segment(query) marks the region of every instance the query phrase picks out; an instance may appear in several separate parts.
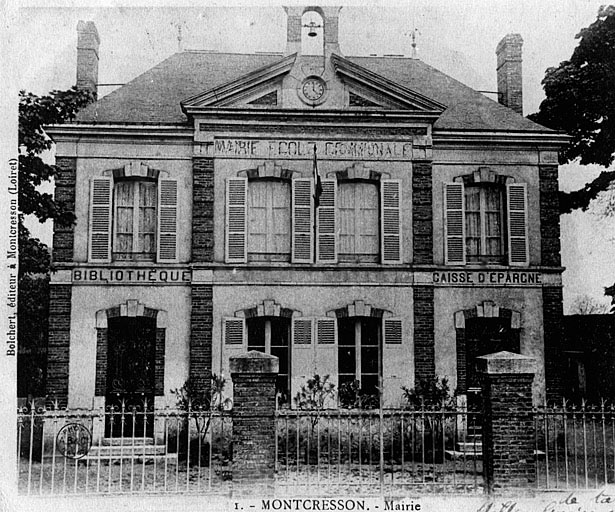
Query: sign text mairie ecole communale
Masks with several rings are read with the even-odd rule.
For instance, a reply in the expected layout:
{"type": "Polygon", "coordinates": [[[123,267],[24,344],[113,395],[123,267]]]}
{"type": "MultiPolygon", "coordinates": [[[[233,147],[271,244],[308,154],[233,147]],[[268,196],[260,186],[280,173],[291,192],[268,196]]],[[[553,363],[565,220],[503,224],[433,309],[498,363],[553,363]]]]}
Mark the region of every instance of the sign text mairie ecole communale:
{"type": "Polygon", "coordinates": [[[318,159],[352,159],[375,160],[412,160],[412,142],[365,140],[322,140],[314,141],[298,139],[272,139],[268,140],[256,139],[216,138],[213,144],[214,157],[237,158],[273,158],[306,159],[313,158],[315,144],[318,159]]]}

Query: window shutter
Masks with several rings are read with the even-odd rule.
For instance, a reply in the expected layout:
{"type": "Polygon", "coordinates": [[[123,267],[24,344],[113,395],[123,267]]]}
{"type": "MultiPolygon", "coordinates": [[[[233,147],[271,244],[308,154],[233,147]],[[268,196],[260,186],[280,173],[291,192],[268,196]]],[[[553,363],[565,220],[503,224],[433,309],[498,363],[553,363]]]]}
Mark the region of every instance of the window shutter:
{"type": "Polygon", "coordinates": [[[313,319],[308,317],[292,318],[291,329],[292,348],[291,367],[291,397],[295,397],[300,390],[302,385],[306,384],[307,380],[313,376],[315,367],[314,362],[313,323],[313,319]]]}
{"type": "Polygon", "coordinates": [[[311,179],[292,179],[292,263],[312,263],[313,241],[314,210],[313,199],[313,183],[311,179]]]}
{"type": "Polygon", "coordinates": [[[99,177],[91,179],[90,190],[89,241],[89,249],[88,260],[94,262],[111,262],[111,240],[112,210],[112,179],[105,177],[99,177]]]}
{"type": "Polygon", "coordinates": [[[383,318],[384,330],[384,345],[401,345],[403,340],[402,333],[402,320],[399,318],[383,318]]]}
{"type": "Polygon", "coordinates": [[[445,217],[444,221],[445,227],[445,264],[465,264],[465,227],[464,204],[464,185],[461,183],[444,183],[444,189],[445,217]]]}
{"type": "Polygon", "coordinates": [[[322,193],[320,197],[320,204],[317,213],[317,262],[322,263],[333,263],[337,262],[336,196],[337,188],[337,180],[333,179],[321,179],[322,187],[322,193]]]}
{"type": "Polygon", "coordinates": [[[177,261],[177,220],[178,188],[177,181],[173,179],[160,179],[158,185],[159,189],[158,198],[158,219],[157,260],[160,262],[173,262],[177,261]]]}
{"type": "Polygon", "coordinates": [[[247,194],[247,178],[228,178],[226,182],[226,214],[225,218],[226,222],[225,259],[226,263],[245,263],[247,260],[247,210],[246,204],[247,194]]]}
{"type": "MultiPolygon", "coordinates": [[[[315,347],[315,372],[322,377],[329,374],[329,382],[335,385],[337,390],[338,380],[337,376],[338,372],[338,359],[337,330],[337,318],[322,317],[315,319],[316,342],[315,347]]],[[[334,407],[336,402],[332,401],[330,403],[326,403],[324,407],[334,407]]]]}
{"type": "Polygon", "coordinates": [[[409,376],[408,368],[410,363],[407,349],[403,346],[403,337],[402,322],[401,318],[388,317],[390,318],[383,318],[383,359],[384,363],[382,368],[383,392],[383,403],[388,406],[397,406],[399,399],[398,391],[409,376]]]}
{"type": "Polygon", "coordinates": [[[400,180],[381,180],[381,251],[383,263],[401,263],[402,260],[401,255],[401,182],[400,180]]]}
{"type": "Polygon", "coordinates": [[[229,317],[223,319],[224,342],[225,346],[231,346],[243,348],[245,344],[245,319],[238,317],[229,317]]]}
{"type": "Polygon", "coordinates": [[[527,235],[527,187],[525,183],[512,183],[507,185],[508,233],[508,241],[509,263],[511,265],[521,266],[529,264],[529,249],[527,235]]]}
{"type": "Polygon", "coordinates": [[[298,318],[293,318],[292,323],[292,335],[293,345],[310,346],[312,345],[313,335],[313,323],[311,318],[306,318],[300,317],[298,318]]]}

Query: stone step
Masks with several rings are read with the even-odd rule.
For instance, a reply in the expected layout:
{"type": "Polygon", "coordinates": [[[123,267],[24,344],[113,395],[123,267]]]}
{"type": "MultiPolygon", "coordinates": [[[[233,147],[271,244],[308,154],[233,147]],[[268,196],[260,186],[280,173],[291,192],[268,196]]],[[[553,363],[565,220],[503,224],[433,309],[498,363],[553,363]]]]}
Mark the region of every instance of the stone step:
{"type": "Polygon", "coordinates": [[[474,441],[470,442],[457,442],[456,445],[457,450],[462,452],[469,453],[482,453],[482,441],[474,441]]]}
{"type": "Polygon", "coordinates": [[[153,463],[155,460],[157,464],[178,464],[178,457],[177,453],[172,453],[146,454],[146,455],[135,453],[124,453],[121,455],[115,455],[111,456],[107,454],[93,454],[90,452],[89,454],[79,459],[79,461],[88,461],[92,462],[103,461],[117,464],[121,461],[133,461],[136,463],[153,463]]]}
{"type": "Polygon", "coordinates": [[[92,457],[99,458],[124,457],[162,455],[166,454],[166,447],[163,445],[152,445],[130,446],[117,445],[97,446],[96,445],[91,447],[88,455],[92,457]]]}
{"type": "Polygon", "coordinates": [[[456,460],[482,460],[483,455],[481,451],[468,451],[446,450],[445,452],[449,459],[456,460]]]}
{"type": "Polygon", "coordinates": [[[153,445],[155,440],[151,437],[114,437],[112,438],[103,438],[101,441],[101,445],[106,446],[111,446],[109,445],[118,446],[134,446],[153,445]]]}

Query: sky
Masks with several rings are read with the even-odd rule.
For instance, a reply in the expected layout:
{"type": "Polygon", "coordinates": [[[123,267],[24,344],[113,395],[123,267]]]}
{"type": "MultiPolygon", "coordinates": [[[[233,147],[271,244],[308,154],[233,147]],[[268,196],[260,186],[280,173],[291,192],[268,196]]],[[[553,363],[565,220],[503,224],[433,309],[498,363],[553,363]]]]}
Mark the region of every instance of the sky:
{"type": "MultiPolygon", "coordinates": [[[[87,7],[74,7],[78,3],[70,0],[47,2],[28,0],[11,11],[9,40],[18,87],[41,95],[53,89],[66,89],[74,84],[76,63],[76,27],[78,20],[94,20],[101,38],[99,82],[105,84],[124,84],[179,50],[194,49],[244,53],[284,51],[286,15],[282,7],[274,2],[260,2],[257,8],[226,0],[223,8],[207,1],[174,3],[137,0],[130,3],[85,1],[87,7]]],[[[523,36],[523,72],[524,114],[535,112],[544,96],[541,85],[545,70],[568,58],[576,45],[575,34],[595,20],[601,0],[504,0],[443,2],[418,0],[402,4],[382,1],[348,3],[341,11],[339,33],[341,52],[345,55],[411,54],[411,32],[417,29],[418,58],[478,90],[496,91],[495,46],[506,33],[517,32],[523,36]]],[[[576,296],[588,294],[604,302],[603,287],[615,283],[615,221],[602,219],[591,211],[562,216],[563,264],[568,268],[564,275],[566,306],[570,305],[576,296]]],[[[561,188],[571,190],[593,179],[601,169],[595,166],[586,168],[573,164],[561,167],[561,188]]],[[[34,233],[46,242],[50,242],[50,229],[31,224],[34,233]]],[[[100,88],[99,95],[109,94],[114,87],[100,88]]]]}

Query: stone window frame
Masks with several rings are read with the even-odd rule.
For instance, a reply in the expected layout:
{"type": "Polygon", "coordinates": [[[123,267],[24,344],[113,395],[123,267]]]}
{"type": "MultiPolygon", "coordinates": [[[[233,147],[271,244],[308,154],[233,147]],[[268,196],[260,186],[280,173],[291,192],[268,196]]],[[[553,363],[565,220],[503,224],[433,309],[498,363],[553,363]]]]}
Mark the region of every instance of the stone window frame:
{"type": "Polygon", "coordinates": [[[466,319],[473,318],[510,318],[511,330],[521,330],[521,312],[509,308],[501,307],[493,301],[486,300],[473,307],[455,312],[454,317],[454,323],[456,335],[456,355],[457,389],[462,393],[467,392],[466,371],[467,366],[466,339],[466,319]]]}

